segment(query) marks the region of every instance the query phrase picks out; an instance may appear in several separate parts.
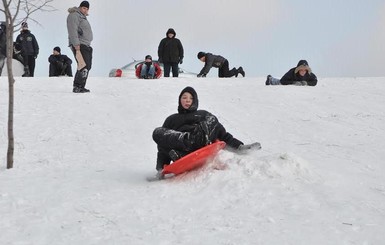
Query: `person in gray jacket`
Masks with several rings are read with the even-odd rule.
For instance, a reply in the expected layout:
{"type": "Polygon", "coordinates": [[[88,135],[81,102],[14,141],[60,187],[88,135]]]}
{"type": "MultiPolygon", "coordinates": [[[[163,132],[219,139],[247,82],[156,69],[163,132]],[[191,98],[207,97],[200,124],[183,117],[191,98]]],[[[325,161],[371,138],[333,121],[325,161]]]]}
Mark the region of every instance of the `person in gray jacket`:
{"type": "Polygon", "coordinates": [[[222,78],[235,76],[236,78],[240,73],[244,78],[245,74],[245,73],[242,67],[239,67],[237,70],[235,67],[231,70],[229,70],[229,64],[228,60],[223,57],[219,55],[215,55],[211,53],[200,52],[197,54],[197,58],[201,61],[205,63],[205,65],[197,76],[200,77],[206,77],[212,67],[219,68],[218,71],[218,77],[222,78]]]}
{"type": "Polygon", "coordinates": [[[75,75],[73,85],[73,93],[86,93],[91,91],[85,87],[86,83],[92,64],[92,56],[93,50],[91,44],[93,37],[91,26],[87,19],[89,8],[89,1],[82,1],[79,7],[73,7],[68,9],[69,14],[67,18],[67,26],[69,42],[69,46],[73,52],[78,65],[80,61],[77,58],[76,52],[80,51],[85,63],[85,67],[79,67],[75,75]]]}

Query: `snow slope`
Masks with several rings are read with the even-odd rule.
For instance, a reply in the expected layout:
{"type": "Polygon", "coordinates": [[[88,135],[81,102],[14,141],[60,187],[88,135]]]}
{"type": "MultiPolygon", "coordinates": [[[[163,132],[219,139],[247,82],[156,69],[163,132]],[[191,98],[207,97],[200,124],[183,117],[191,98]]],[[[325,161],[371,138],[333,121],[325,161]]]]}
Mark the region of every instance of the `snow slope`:
{"type": "Polygon", "coordinates": [[[88,84],[91,94],[72,94],[72,78],[17,78],[15,86],[15,168],[6,171],[8,81],[2,76],[0,82],[0,230],[0,244],[227,244],[384,244],[385,208],[385,78],[321,78],[317,87],[275,86],[264,86],[265,78],[208,79],[164,79],[149,81],[112,78],[89,78],[88,84]],[[261,142],[262,150],[241,156],[223,150],[215,160],[203,168],[169,180],[149,183],[144,178],[155,173],[156,146],[151,137],[153,128],[161,125],[166,117],[176,111],[178,94],[186,86],[193,86],[198,92],[201,108],[216,114],[228,131],[245,143],[261,142]]]}

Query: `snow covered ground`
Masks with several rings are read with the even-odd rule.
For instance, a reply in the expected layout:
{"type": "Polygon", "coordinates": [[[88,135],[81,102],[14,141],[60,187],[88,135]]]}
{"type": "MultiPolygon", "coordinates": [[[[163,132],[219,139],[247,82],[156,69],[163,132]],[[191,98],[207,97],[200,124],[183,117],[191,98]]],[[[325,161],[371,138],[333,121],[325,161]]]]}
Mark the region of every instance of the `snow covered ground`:
{"type": "Polygon", "coordinates": [[[164,79],[149,81],[112,78],[90,77],[88,83],[91,94],[75,94],[71,92],[72,78],[17,78],[15,86],[15,167],[6,171],[8,82],[6,77],[0,77],[0,242],[7,245],[44,244],[66,245],[71,244],[227,244],[385,244],[385,78],[321,78],[317,87],[275,86],[264,86],[265,78],[208,79],[164,79]],[[147,182],[144,178],[155,173],[156,146],[151,137],[153,128],[161,125],[166,117],[176,111],[179,92],[188,85],[197,89],[201,108],[214,113],[229,132],[247,144],[258,140],[262,145],[262,150],[241,156],[223,150],[214,161],[203,168],[172,179],[158,182],[147,182]]]}

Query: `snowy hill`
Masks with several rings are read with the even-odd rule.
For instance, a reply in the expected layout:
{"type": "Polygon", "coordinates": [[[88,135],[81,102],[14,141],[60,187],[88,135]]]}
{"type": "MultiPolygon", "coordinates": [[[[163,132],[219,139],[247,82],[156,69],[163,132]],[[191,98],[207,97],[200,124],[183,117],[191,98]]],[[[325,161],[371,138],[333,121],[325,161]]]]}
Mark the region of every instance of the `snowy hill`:
{"type": "Polygon", "coordinates": [[[0,241],[4,244],[223,244],[383,244],[385,220],[385,95],[385,78],[321,78],[317,87],[275,86],[264,86],[264,78],[215,79],[163,79],[151,81],[90,77],[88,83],[91,94],[75,94],[71,92],[72,78],[17,78],[15,86],[15,168],[6,171],[8,80],[1,76],[0,81],[0,208],[0,241]],[[262,145],[262,150],[241,156],[223,150],[214,161],[203,168],[169,180],[149,183],[144,178],[155,173],[156,146],[151,137],[153,128],[161,125],[167,116],[176,112],[178,94],[186,86],[193,86],[199,94],[200,109],[205,109],[216,115],[229,132],[247,144],[258,140],[262,145]]]}

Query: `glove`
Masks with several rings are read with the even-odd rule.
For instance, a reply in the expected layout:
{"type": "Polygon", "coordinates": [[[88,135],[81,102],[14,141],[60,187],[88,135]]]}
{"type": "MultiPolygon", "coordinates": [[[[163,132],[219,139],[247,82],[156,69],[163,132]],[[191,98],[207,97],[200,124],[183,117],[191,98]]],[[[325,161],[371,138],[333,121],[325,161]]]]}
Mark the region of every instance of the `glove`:
{"type": "Polygon", "coordinates": [[[257,150],[261,149],[261,144],[258,142],[254,142],[256,143],[249,144],[243,145],[245,144],[240,145],[237,150],[239,154],[240,153],[245,153],[249,151],[249,150],[253,150],[253,149],[257,150]]]}
{"type": "Polygon", "coordinates": [[[206,77],[206,74],[198,74],[197,77],[206,77]]]}
{"type": "Polygon", "coordinates": [[[297,81],[293,83],[293,85],[298,86],[307,86],[307,82],[305,81],[297,81]]]}
{"type": "Polygon", "coordinates": [[[183,63],[183,59],[182,57],[179,61],[179,64],[182,64],[183,63]]]}

